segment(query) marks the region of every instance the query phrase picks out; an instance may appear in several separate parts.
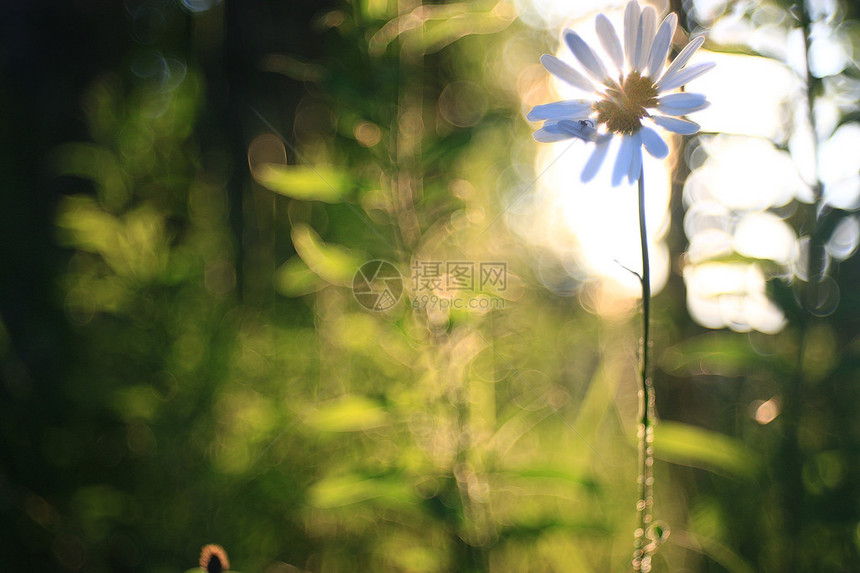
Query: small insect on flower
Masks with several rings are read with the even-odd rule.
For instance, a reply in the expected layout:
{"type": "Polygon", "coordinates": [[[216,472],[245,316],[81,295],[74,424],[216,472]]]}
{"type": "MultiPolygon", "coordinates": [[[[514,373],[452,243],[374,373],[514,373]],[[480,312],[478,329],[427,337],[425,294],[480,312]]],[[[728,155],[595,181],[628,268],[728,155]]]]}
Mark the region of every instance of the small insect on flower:
{"type": "Polygon", "coordinates": [[[668,145],[651,125],[682,135],[690,135],[699,131],[699,125],[681,117],[709,106],[704,95],[690,92],[673,92],[713,68],[713,63],[686,64],[705,41],[703,36],[697,36],[687,44],[670,64],[665,66],[678,20],[676,13],[669,13],[658,25],[656,9],[633,0],[625,6],[623,43],[607,17],[601,13],[596,20],[596,31],[601,45],[613,64],[608,67],[593,49],[574,30],[564,30],[564,40],[585,73],[579,71],[555,56],[546,54],[541,57],[541,62],[548,71],[568,84],[592,94],[592,98],[567,100],[535,106],[526,117],[531,121],[545,120],[543,126],[533,133],[538,142],[553,142],[575,137],[596,146],[581,175],[581,181],[588,182],[595,176],[604,160],[611,140],[618,137],[621,141],[612,175],[612,185],[618,185],[625,177],[632,183],[638,180],[641,169],[643,146],[652,156],[661,159],[668,155],[668,145]]]}

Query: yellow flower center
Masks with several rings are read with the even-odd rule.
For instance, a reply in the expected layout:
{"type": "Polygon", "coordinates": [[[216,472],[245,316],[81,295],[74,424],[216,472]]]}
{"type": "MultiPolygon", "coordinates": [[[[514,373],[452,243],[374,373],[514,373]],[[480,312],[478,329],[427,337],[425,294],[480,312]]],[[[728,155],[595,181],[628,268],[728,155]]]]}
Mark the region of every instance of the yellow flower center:
{"type": "Polygon", "coordinates": [[[638,132],[642,127],[640,119],[649,115],[645,108],[657,106],[657,98],[658,90],[649,76],[642,76],[635,71],[625,77],[620,85],[610,80],[605,94],[606,98],[592,105],[597,114],[596,121],[605,125],[609,132],[628,135],[638,132]]]}

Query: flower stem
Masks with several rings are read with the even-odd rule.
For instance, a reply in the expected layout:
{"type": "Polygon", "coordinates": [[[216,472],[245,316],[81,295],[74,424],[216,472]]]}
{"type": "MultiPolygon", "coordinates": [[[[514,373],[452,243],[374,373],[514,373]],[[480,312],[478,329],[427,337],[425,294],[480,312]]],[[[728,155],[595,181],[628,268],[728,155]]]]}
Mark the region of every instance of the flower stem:
{"type": "Polygon", "coordinates": [[[651,570],[651,556],[656,548],[658,538],[646,544],[648,529],[652,521],[653,483],[653,423],[655,402],[653,385],[649,373],[650,321],[651,290],[650,279],[650,268],[645,211],[644,168],[640,172],[638,183],[638,200],[640,236],[642,259],[642,272],[640,276],[643,310],[643,334],[641,342],[640,358],[641,376],[639,394],[639,418],[637,430],[638,444],[638,481],[639,497],[637,503],[638,525],[635,534],[633,562],[634,571],[647,572],[651,570]]]}

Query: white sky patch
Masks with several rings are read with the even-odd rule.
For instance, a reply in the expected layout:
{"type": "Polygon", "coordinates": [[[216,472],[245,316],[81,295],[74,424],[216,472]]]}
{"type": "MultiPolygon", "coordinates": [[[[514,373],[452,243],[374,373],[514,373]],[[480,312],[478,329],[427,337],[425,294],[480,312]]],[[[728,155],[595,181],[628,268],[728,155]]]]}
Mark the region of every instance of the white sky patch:
{"type": "Polygon", "coordinates": [[[706,94],[711,107],[695,114],[694,120],[701,125],[702,131],[730,133],[767,138],[776,141],[784,141],[786,137],[786,122],[791,116],[792,108],[791,101],[797,99],[802,92],[802,85],[797,77],[783,64],[767,58],[713,52],[700,50],[693,58],[693,62],[716,62],[716,68],[687,85],[686,91],[706,94]]]}
{"type": "MultiPolygon", "coordinates": [[[[608,16],[612,11],[623,12],[628,0],[512,0],[520,18],[529,26],[554,30],[559,30],[565,26],[570,26],[572,22],[593,18],[598,13],[604,13],[608,16]]],[[[640,0],[640,4],[650,4],[656,8],[658,15],[667,13],[668,7],[668,0],[640,0]]],[[[612,23],[617,26],[617,21],[612,23]]]]}
{"type": "Polygon", "coordinates": [[[686,267],[684,275],[688,291],[687,305],[692,317],[704,326],[711,328],[728,328],[740,332],[747,332],[754,329],[766,333],[775,333],[782,329],[785,323],[784,314],[765,295],[765,278],[759,266],[740,263],[723,263],[713,262],[686,267]]]}
{"type": "Polygon", "coordinates": [[[824,22],[818,22],[812,26],[811,34],[812,40],[809,53],[809,64],[811,73],[818,78],[839,74],[851,62],[850,45],[846,39],[837,31],[833,30],[831,26],[824,22]]]}
{"type": "MultiPolygon", "coordinates": [[[[537,185],[551,198],[549,207],[561,215],[579,244],[579,262],[590,274],[613,280],[623,287],[626,295],[637,296],[641,294],[638,280],[627,269],[642,273],[637,200],[638,184],[611,187],[610,169],[603,169],[594,180],[587,184],[580,183],[580,174],[594,147],[581,142],[564,141],[546,146],[540,150],[537,169],[539,173],[545,170],[537,185]],[[548,167],[560,153],[565,153],[560,159],[548,167]]],[[[645,176],[646,216],[651,254],[652,287],[656,293],[665,285],[669,271],[668,251],[661,239],[668,227],[669,180],[665,161],[653,159],[645,152],[643,159],[645,176]]],[[[615,140],[605,162],[610,163],[618,146],[615,140]]]]}
{"type": "Polygon", "coordinates": [[[829,255],[837,260],[844,260],[851,256],[855,253],[860,242],[860,222],[856,216],[844,218],[838,223],[825,247],[829,255]]]}
{"type": "Polygon", "coordinates": [[[734,249],[737,253],[751,258],[768,259],[784,265],[790,264],[796,256],[796,237],[794,231],[783,219],[772,213],[766,212],[754,212],[743,217],[736,228],[734,235],[734,249]]]}
{"type": "Polygon", "coordinates": [[[685,186],[685,203],[691,207],[696,201],[714,200],[731,209],[742,210],[761,210],[786,204],[798,195],[804,193],[806,188],[796,171],[791,158],[786,152],[777,149],[767,140],[751,137],[729,135],[701,136],[700,141],[708,157],[702,165],[691,173],[685,186]]]}
{"type": "Polygon", "coordinates": [[[834,207],[851,210],[860,207],[860,126],[856,122],[840,126],[829,139],[821,144],[819,151],[819,176],[824,186],[824,196],[827,203],[834,207]]]}
{"type": "Polygon", "coordinates": [[[604,0],[577,0],[573,2],[569,0],[514,0],[515,7],[521,19],[527,24],[534,27],[553,29],[560,28],[567,22],[571,20],[582,19],[593,15],[597,12],[611,10],[615,8],[623,9],[626,0],[616,2],[604,0]]]}

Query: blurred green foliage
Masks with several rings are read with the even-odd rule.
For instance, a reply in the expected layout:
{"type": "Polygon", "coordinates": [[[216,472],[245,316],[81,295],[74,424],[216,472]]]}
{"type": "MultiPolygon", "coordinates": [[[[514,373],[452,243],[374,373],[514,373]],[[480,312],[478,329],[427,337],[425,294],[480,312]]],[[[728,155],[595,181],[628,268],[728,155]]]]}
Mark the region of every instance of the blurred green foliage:
{"type": "MultiPolygon", "coordinates": [[[[528,127],[520,120],[522,64],[551,49],[549,34],[524,26],[505,2],[418,4],[358,0],[348,3],[217,3],[198,13],[156,0],[127,4],[127,11],[70,15],[122,31],[114,61],[95,63],[61,119],[84,127],[72,137],[45,137],[37,169],[53,193],[34,216],[16,204],[27,200],[13,161],[4,159],[6,212],[51,222],[23,231],[11,224],[9,245],[30,240],[28,260],[10,255],[5,264],[0,349],[2,375],[1,553],[7,570],[179,571],[194,565],[201,545],[218,542],[241,571],[512,571],[620,571],[628,566],[636,514],[635,313],[606,321],[544,288],[531,262],[540,255],[507,232],[503,212],[513,199],[499,182],[531,158],[528,127]],[[414,289],[387,312],[369,312],[350,292],[357,267],[376,259],[390,261],[408,281],[414,261],[504,261],[509,288],[476,293],[505,301],[502,311],[412,306],[414,289]],[[43,317],[32,314],[37,302],[49,309],[43,317]]],[[[799,309],[783,332],[772,336],[708,331],[692,322],[683,306],[683,285],[675,277],[657,301],[658,411],[656,511],[665,531],[656,571],[849,571],[856,568],[860,532],[857,322],[856,262],[842,266],[842,310],[827,319],[811,319],[799,309]],[[771,423],[757,423],[749,408],[779,395],[783,414],[771,423]]],[[[10,102],[17,92],[14,83],[2,88],[10,102]]],[[[38,124],[32,130],[53,133],[55,125],[38,124]]],[[[55,99],[37,100],[52,114],[55,99]]],[[[10,156],[26,153],[7,140],[10,156]]]]}

